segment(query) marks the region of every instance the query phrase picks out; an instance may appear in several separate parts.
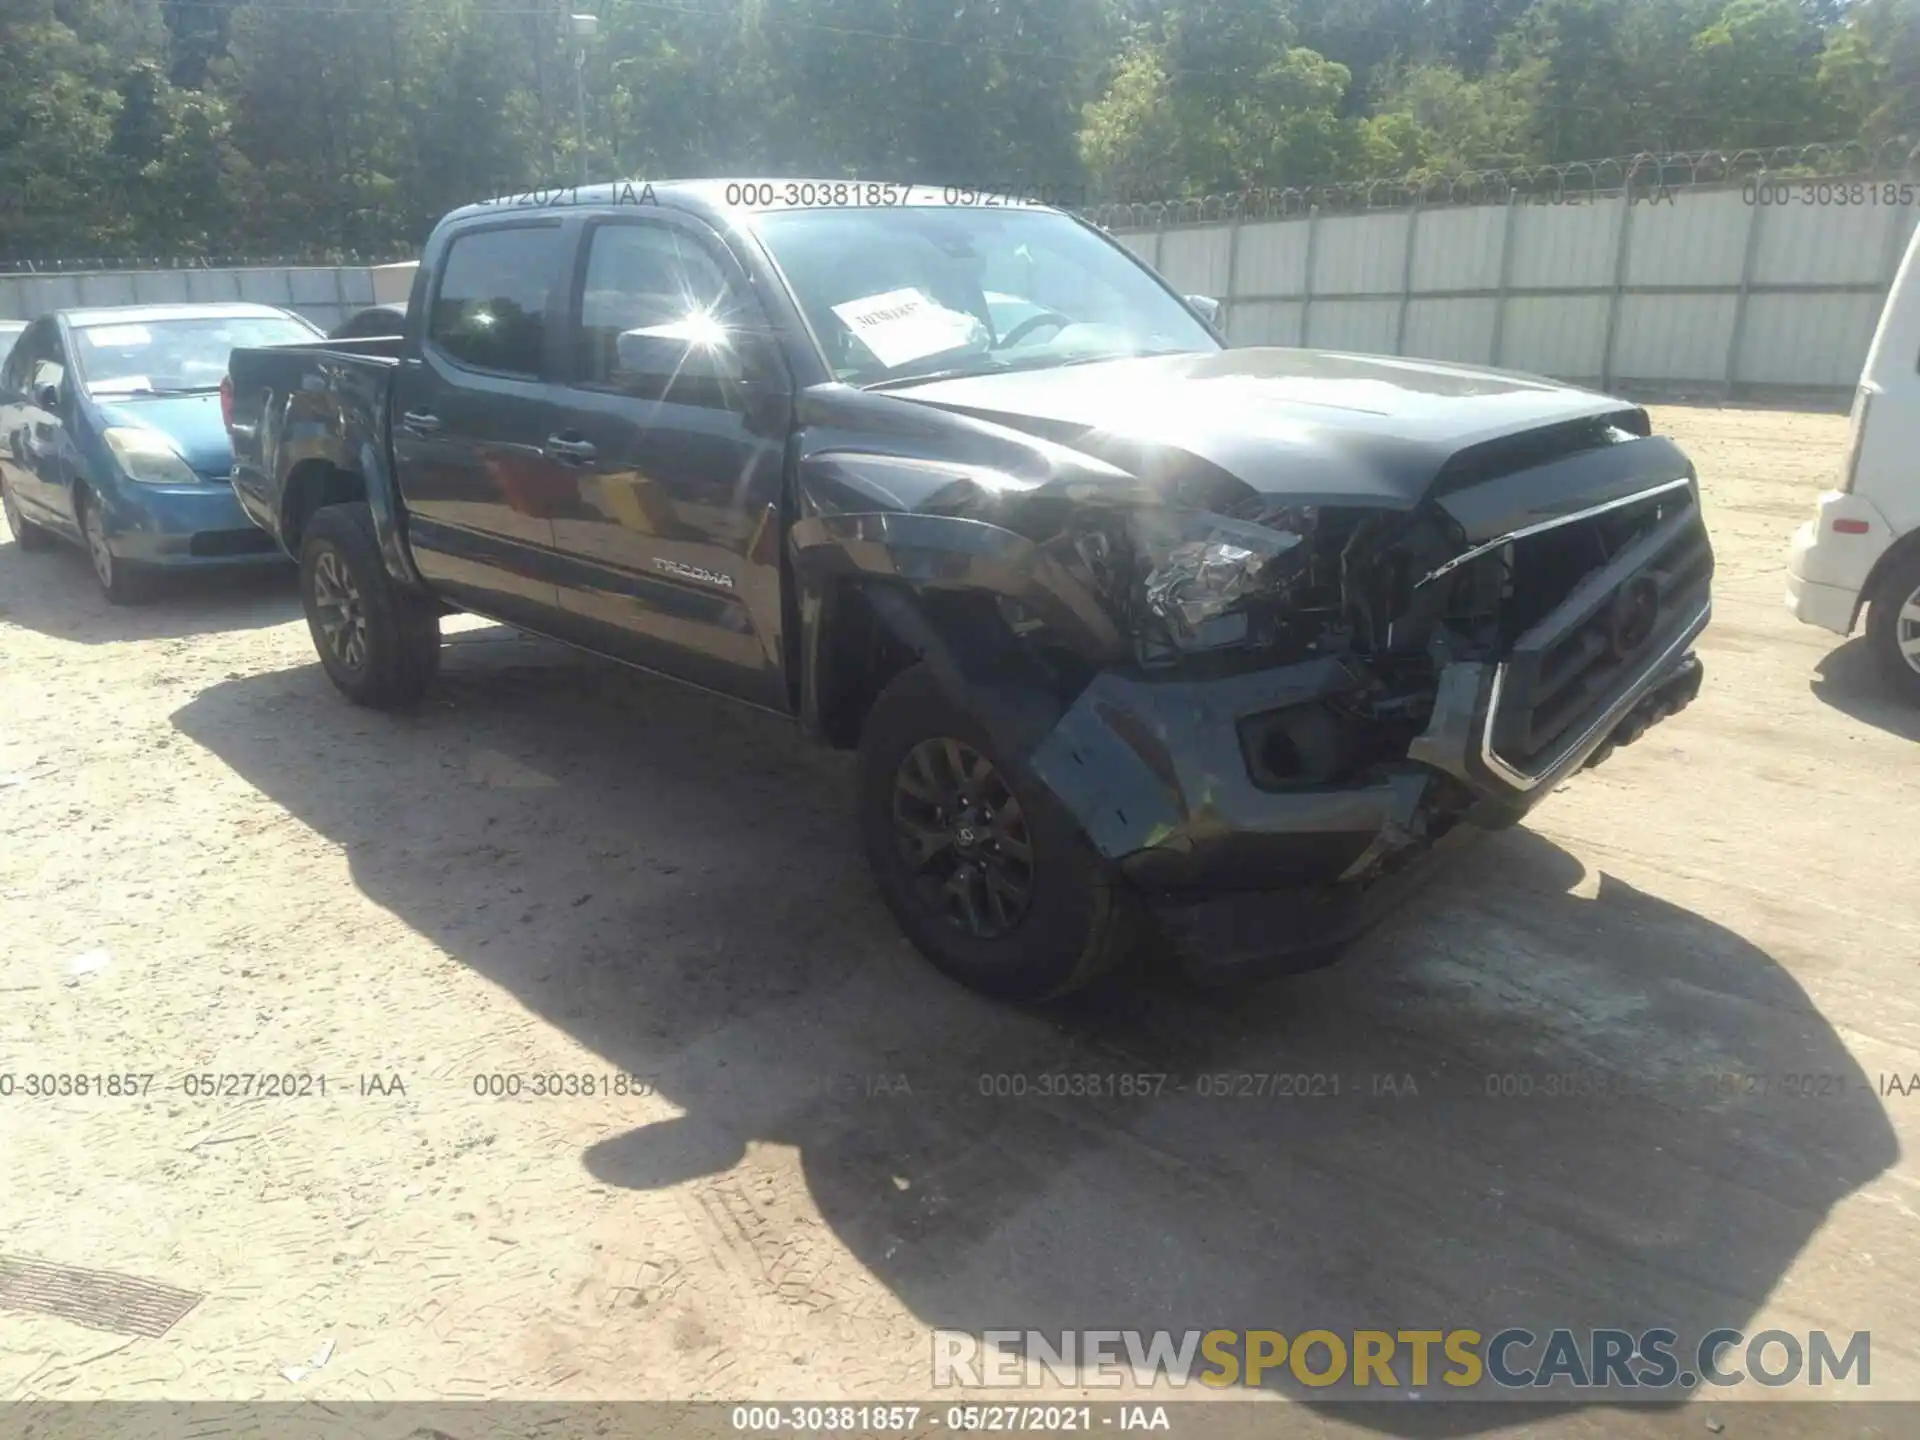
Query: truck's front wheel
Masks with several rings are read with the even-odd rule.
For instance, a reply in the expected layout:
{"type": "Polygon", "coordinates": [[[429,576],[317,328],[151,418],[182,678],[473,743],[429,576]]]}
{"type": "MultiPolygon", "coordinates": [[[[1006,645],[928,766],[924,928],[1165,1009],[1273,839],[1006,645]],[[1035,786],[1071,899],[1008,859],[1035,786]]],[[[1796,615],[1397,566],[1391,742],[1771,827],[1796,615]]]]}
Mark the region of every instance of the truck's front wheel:
{"type": "Polygon", "coordinates": [[[970,987],[1000,999],[1024,1002],[1043,1000],[1082,987],[1123,955],[1131,927],[1124,922],[1131,898],[1091,850],[1071,819],[1047,795],[1015,780],[981,725],[949,703],[923,665],[898,676],[877,699],[863,726],[859,760],[858,815],[866,855],[883,898],[912,942],[937,968],[970,987]]]}
{"type": "Polygon", "coordinates": [[[339,690],[355,703],[381,709],[404,709],[419,702],[437,670],[439,655],[438,611],[430,601],[402,590],[391,581],[382,562],[371,510],[364,501],[322,506],[308,521],[300,554],[300,590],[310,632],[326,672],[339,690]]]}

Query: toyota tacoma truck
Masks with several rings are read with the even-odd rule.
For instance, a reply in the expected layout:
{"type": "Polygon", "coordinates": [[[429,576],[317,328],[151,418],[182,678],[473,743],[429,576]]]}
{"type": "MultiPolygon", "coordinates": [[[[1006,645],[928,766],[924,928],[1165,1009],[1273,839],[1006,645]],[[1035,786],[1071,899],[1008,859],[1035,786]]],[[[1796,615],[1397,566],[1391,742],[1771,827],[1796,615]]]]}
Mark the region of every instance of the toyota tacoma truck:
{"type": "Polygon", "coordinates": [[[234,350],[225,395],[239,501],[298,563],[304,608],[325,671],[351,701],[382,708],[416,703],[435,675],[441,614],[462,609],[790,716],[808,737],[855,752],[856,824],[880,894],[918,949],[949,975],[992,995],[1030,1002],[1081,986],[1152,935],[1202,980],[1322,964],[1417,873],[1443,835],[1511,824],[1563,780],[1695,697],[1713,562],[1693,465],[1632,403],[1536,378],[1453,364],[1223,343],[1210,302],[1181,295],[1113,239],[1067,212],[968,192],[851,182],[610,183],[478,202],[444,217],[426,243],[399,337],[234,350]]]}

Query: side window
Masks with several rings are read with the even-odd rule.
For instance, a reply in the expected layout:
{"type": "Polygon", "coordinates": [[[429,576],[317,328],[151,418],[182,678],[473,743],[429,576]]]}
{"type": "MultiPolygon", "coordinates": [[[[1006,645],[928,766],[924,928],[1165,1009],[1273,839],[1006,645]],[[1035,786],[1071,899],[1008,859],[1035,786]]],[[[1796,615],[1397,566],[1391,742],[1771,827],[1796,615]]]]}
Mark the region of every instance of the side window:
{"type": "Polygon", "coordinates": [[[56,332],[50,324],[33,327],[23,334],[12,360],[20,365],[20,392],[32,401],[44,386],[63,387],[65,377],[64,359],[56,332]]]}
{"type": "Polygon", "coordinates": [[[580,384],[688,404],[725,405],[736,364],[728,336],[751,312],[730,285],[718,262],[692,237],[670,226],[640,223],[602,224],[591,231],[580,301],[574,372],[580,384]]]}
{"type": "Polygon", "coordinates": [[[28,395],[34,358],[41,353],[41,341],[46,335],[45,324],[35,323],[20,334],[6,363],[4,373],[0,373],[0,389],[11,395],[24,398],[28,395]]]}
{"type": "Polygon", "coordinates": [[[536,378],[542,372],[548,287],[565,260],[558,224],[475,231],[454,239],[442,268],[428,332],[433,344],[457,362],[485,369],[536,378]]]}
{"type": "Polygon", "coordinates": [[[33,350],[30,381],[33,393],[38,393],[43,387],[50,386],[62,389],[63,396],[66,368],[64,350],[57,331],[50,325],[39,333],[38,342],[33,350]]]}
{"type": "Polygon", "coordinates": [[[65,367],[55,359],[39,358],[33,362],[31,381],[32,393],[37,394],[45,386],[61,387],[64,382],[65,367]]]}

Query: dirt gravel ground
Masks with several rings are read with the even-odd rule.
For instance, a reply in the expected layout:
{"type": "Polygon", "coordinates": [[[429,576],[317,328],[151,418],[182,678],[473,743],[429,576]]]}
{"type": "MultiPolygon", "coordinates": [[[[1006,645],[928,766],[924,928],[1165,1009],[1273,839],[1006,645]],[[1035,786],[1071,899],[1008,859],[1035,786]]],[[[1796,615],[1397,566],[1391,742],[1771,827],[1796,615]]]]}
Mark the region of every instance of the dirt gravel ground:
{"type": "MultiPolygon", "coordinates": [[[[446,674],[418,716],[388,719],[340,701],[316,664],[288,579],[188,586],[141,610],[108,608],[78,555],[0,551],[0,1072],[17,1078],[0,1104],[0,1251],[16,1259],[123,1273],[201,1296],[163,1335],[117,1333],[26,1309],[0,1310],[0,1398],[929,1398],[931,1329],[1646,1327],[1872,1331],[1872,1394],[1920,1399],[1920,1096],[1885,1089],[1920,1071],[1917,717],[1878,692],[1861,648],[1795,624],[1780,604],[1786,541],[1834,470],[1846,422],[1830,414],[1661,409],[1703,474],[1721,569],[1702,700],[1471,853],[1332,971],[1218,994],[1160,980],[1039,1015],[977,1001],[922,964],[890,925],[855,855],[846,758],[808,750],[781,721],[476,624],[450,634],[446,674]],[[1168,1075],[1156,1099],[993,1097],[1059,1071],[1168,1075]],[[137,1096],[29,1097],[31,1074],[150,1075],[137,1096]],[[1314,1098],[1201,1095],[1202,1074],[1320,1076],[1314,1098]],[[289,1075],[295,1095],[200,1095],[200,1075],[289,1075]],[[539,1075],[586,1076],[594,1094],[535,1096],[539,1075]]],[[[1699,1402],[1676,1411],[1581,1413],[1540,1422],[1541,1433],[1701,1433],[1699,1402]]],[[[1345,1431],[1339,1407],[1287,1382],[1320,1431],[1345,1431]]],[[[1794,1433],[1834,1433],[1831,1412],[1807,1413],[1794,1433]]],[[[1713,1396],[1724,1415],[1755,1388],[1713,1396]]]]}

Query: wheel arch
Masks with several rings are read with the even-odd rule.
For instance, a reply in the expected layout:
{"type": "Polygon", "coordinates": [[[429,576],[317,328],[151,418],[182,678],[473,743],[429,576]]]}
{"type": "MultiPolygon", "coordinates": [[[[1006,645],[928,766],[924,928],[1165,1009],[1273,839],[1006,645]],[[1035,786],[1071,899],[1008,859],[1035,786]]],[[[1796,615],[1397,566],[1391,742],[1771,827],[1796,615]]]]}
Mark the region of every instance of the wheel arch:
{"type": "Polygon", "coordinates": [[[70,491],[73,530],[83,547],[86,545],[85,518],[89,510],[95,510],[101,515],[103,528],[113,521],[113,499],[103,494],[101,486],[86,473],[77,473],[71,478],[70,491]]]}
{"type": "Polygon", "coordinates": [[[298,461],[288,473],[283,488],[279,522],[282,543],[290,554],[298,556],[311,516],[323,506],[367,499],[367,487],[364,477],[336,465],[329,459],[315,457],[298,461]]]}
{"type": "Polygon", "coordinates": [[[292,464],[282,485],[278,524],[282,549],[298,560],[307,527],[314,513],[323,506],[364,500],[370,508],[384,568],[396,583],[410,590],[426,593],[426,587],[413,562],[402,533],[399,509],[385,470],[348,467],[331,456],[311,455],[292,464]]]}
{"type": "Polygon", "coordinates": [[[840,749],[856,746],[871,703],[894,677],[914,663],[924,663],[949,700],[975,714],[1014,764],[1044,738],[1100,665],[1115,657],[1121,642],[1111,621],[1088,594],[1026,538],[996,526],[955,516],[899,514],[812,517],[794,526],[795,578],[799,604],[799,715],[803,731],[840,749]]]}
{"type": "Polygon", "coordinates": [[[1911,562],[1920,561],[1920,528],[1916,528],[1897,539],[1876,561],[1860,591],[1855,603],[1853,623],[1858,624],[1861,611],[1874,602],[1883,587],[1900,568],[1911,562]]]}

